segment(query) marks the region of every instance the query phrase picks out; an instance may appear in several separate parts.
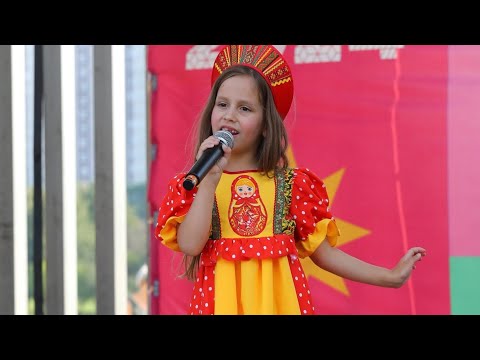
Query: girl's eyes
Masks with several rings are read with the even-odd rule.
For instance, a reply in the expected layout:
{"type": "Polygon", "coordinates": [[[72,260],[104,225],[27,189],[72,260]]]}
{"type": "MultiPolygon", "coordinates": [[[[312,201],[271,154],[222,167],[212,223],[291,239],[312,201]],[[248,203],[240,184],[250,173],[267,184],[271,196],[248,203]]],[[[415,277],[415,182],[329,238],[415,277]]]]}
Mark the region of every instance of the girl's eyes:
{"type": "MultiPolygon", "coordinates": [[[[244,106],[242,106],[241,105],[240,110],[245,112],[249,112],[251,111],[248,107],[244,106]]],[[[219,102],[218,104],[217,102],[217,106],[223,108],[224,108],[228,105],[227,104],[223,102],[219,102]]]]}

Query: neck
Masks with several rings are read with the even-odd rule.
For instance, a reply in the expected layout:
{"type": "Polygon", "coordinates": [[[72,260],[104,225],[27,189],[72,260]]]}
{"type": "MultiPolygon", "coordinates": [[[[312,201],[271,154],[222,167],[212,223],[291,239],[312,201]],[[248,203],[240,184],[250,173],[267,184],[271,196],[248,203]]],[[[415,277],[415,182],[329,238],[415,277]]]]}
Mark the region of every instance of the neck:
{"type": "Polygon", "coordinates": [[[253,170],[258,168],[258,165],[252,154],[236,155],[232,154],[227,165],[224,170],[232,172],[236,172],[246,170],[253,170]]]}

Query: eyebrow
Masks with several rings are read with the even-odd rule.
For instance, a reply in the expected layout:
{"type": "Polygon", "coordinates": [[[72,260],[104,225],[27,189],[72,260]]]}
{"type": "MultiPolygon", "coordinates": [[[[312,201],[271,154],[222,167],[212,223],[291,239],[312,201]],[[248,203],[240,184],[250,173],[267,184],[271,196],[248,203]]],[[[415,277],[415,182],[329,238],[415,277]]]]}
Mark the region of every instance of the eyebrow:
{"type": "MultiPolygon", "coordinates": [[[[238,103],[250,106],[250,107],[254,107],[257,105],[255,105],[249,101],[243,100],[241,98],[238,102],[238,103]]],[[[222,100],[223,101],[230,101],[229,99],[223,96],[217,96],[216,101],[222,100]]]]}

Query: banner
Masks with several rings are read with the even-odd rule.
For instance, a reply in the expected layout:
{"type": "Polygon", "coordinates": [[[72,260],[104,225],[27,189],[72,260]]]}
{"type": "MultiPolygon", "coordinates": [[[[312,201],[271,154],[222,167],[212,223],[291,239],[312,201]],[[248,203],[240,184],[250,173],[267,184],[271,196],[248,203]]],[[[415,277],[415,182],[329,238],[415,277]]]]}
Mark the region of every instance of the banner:
{"type": "MultiPolygon", "coordinates": [[[[318,314],[450,314],[448,213],[447,204],[447,120],[448,46],[374,45],[276,45],[289,62],[294,80],[295,95],[291,110],[285,120],[290,140],[290,158],[294,165],[309,168],[325,181],[331,201],[331,211],[337,220],[341,233],[338,246],[344,251],[365,261],[391,268],[410,247],[419,245],[427,249],[427,255],[414,271],[410,280],[400,289],[382,288],[349,281],[319,269],[308,259],[303,260],[318,314]]],[[[166,191],[167,182],[174,174],[189,169],[193,143],[193,128],[210,90],[211,67],[220,47],[216,45],[157,45],[148,47],[148,68],[155,80],[151,96],[151,142],[155,150],[151,166],[148,195],[153,215],[166,191]]],[[[193,284],[177,277],[181,272],[181,255],[155,243],[151,264],[155,290],[152,299],[152,314],[186,314],[193,284]]]]}

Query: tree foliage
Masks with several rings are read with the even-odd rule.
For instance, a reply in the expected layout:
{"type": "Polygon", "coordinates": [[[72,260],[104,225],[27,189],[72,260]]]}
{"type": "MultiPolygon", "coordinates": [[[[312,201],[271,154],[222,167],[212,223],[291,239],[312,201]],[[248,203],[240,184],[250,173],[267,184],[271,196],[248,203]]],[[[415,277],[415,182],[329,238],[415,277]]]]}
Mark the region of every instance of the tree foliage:
{"type": "MultiPolygon", "coordinates": [[[[79,314],[96,314],[96,278],[95,255],[95,197],[93,184],[79,184],[77,191],[77,250],[78,292],[79,314]]],[[[146,209],[145,185],[137,185],[127,190],[127,250],[128,284],[129,291],[134,291],[135,284],[134,280],[137,271],[143,263],[147,261],[148,237],[148,225],[145,217],[146,209]]],[[[33,189],[28,189],[28,231],[29,253],[29,283],[30,313],[33,313],[33,230],[33,189]]],[[[45,244],[45,224],[43,226],[43,244],[45,244]]],[[[44,279],[47,272],[43,271],[44,279]]],[[[45,220],[45,211],[42,216],[45,220]]]]}

